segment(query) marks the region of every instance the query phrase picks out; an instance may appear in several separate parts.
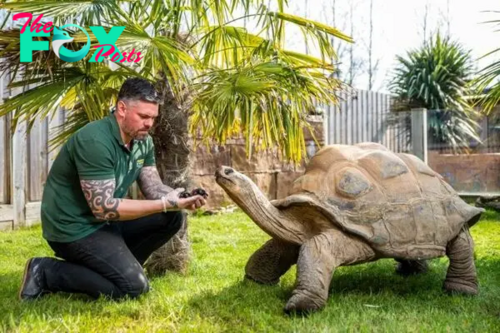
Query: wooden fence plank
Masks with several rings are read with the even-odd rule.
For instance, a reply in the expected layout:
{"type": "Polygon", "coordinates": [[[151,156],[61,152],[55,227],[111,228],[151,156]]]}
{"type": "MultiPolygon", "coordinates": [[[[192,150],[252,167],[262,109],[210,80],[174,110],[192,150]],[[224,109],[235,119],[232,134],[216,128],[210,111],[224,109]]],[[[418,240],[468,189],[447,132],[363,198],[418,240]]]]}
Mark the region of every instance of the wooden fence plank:
{"type": "Polygon", "coordinates": [[[372,141],[373,135],[373,121],[374,117],[373,98],[373,93],[372,91],[368,91],[368,109],[367,136],[367,141],[372,141]]]}
{"type": "Polygon", "coordinates": [[[13,205],[0,205],[0,221],[12,221],[14,218],[14,210],[13,205]]]}
{"type": "Polygon", "coordinates": [[[28,194],[29,201],[36,201],[41,200],[42,186],[41,181],[42,181],[41,177],[42,169],[43,169],[41,157],[42,135],[42,125],[39,120],[35,120],[35,121],[28,136],[27,145],[28,143],[28,154],[27,158],[28,164],[28,180],[29,178],[28,186],[29,184],[28,190],[29,196],[28,194]]]}
{"type": "Polygon", "coordinates": [[[342,119],[341,136],[341,143],[346,145],[347,141],[347,129],[348,125],[347,121],[348,117],[347,100],[347,94],[344,90],[344,92],[342,92],[342,96],[341,113],[342,119]]]}
{"type": "MultiPolygon", "coordinates": [[[[341,143],[341,130],[340,132],[341,126],[341,120],[340,107],[342,102],[343,101],[339,100],[339,104],[337,105],[333,108],[334,113],[335,125],[334,129],[335,135],[335,140],[332,142],[335,143],[341,143]]],[[[341,95],[339,93],[339,95],[341,99],[341,95]]]]}
{"type": "MultiPolygon", "coordinates": [[[[41,142],[41,172],[40,176],[41,178],[42,192],[46,181],[49,169],[48,154],[48,149],[49,127],[49,118],[45,118],[42,123],[41,142]]],[[[42,193],[40,193],[40,201],[42,193]]]]}
{"type": "Polygon", "coordinates": [[[358,97],[357,92],[352,96],[352,115],[351,115],[353,122],[352,126],[353,132],[353,137],[352,135],[353,143],[354,144],[359,143],[359,141],[358,137],[358,135],[359,137],[357,120],[358,116],[358,109],[359,105],[358,101],[359,101],[358,97]]]}
{"type": "Polygon", "coordinates": [[[383,131],[382,135],[383,139],[382,140],[382,144],[386,146],[388,145],[388,138],[386,134],[388,126],[387,122],[388,118],[388,112],[390,111],[388,107],[387,107],[389,99],[389,97],[388,95],[384,95],[383,98],[383,102],[385,106],[384,110],[382,114],[382,120],[381,118],[382,124],[382,131],[383,131]]]}
{"type": "Polygon", "coordinates": [[[6,163],[5,154],[6,146],[5,148],[6,139],[5,124],[5,120],[3,116],[1,119],[0,117],[0,203],[6,203],[6,193],[5,189],[6,185],[5,178],[5,167],[6,163]]]}
{"type": "Polygon", "coordinates": [[[356,127],[357,133],[357,141],[358,143],[363,142],[363,130],[362,132],[363,124],[363,114],[364,110],[363,95],[362,91],[357,90],[357,94],[358,98],[357,99],[358,104],[356,121],[357,125],[356,127]]]}
{"type": "MultiPolygon", "coordinates": [[[[6,153],[6,144],[7,138],[5,117],[1,117],[0,120],[0,203],[7,203],[8,198],[7,196],[8,194],[6,190],[7,185],[6,180],[6,170],[5,166],[10,162],[6,159],[5,151],[6,153]]],[[[5,87],[5,78],[3,75],[0,79],[0,104],[3,103],[5,87]]]]}
{"type": "Polygon", "coordinates": [[[346,143],[349,144],[353,144],[353,119],[352,119],[354,114],[353,105],[353,97],[351,93],[349,93],[346,97],[346,127],[346,143]]]}
{"type": "Polygon", "coordinates": [[[12,145],[12,151],[14,152],[12,155],[12,197],[14,209],[14,227],[25,226],[25,214],[26,192],[26,185],[25,181],[26,175],[26,152],[27,148],[26,131],[26,124],[22,122],[17,125],[17,128],[13,136],[12,145]]]}
{"type": "MultiPolygon", "coordinates": [[[[57,127],[63,124],[64,122],[64,110],[60,109],[54,116],[55,117],[50,118],[48,128],[49,126],[48,133],[48,141],[49,141],[54,137],[57,127]]],[[[59,148],[55,149],[52,149],[52,147],[48,146],[49,143],[47,143],[48,150],[48,169],[49,171],[59,151],[59,148]]]]}
{"type": "MultiPolygon", "coordinates": [[[[26,192],[27,188],[26,184],[27,162],[27,138],[26,131],[27,127],[25,121],[19,121],[12,136],[12,168],[11,189],[12,197],[11,197],[14,210],[14,229],[25,225],[25,205],[28,197],[26,192]]],[[[15,96],[23,91],[19,88],[14,88],[11,92],[11,96],[15,96]]]]}
{"type": "Polygon", "coordinates": [[[324,116],[327,120],[328,126],[328,134],[327,139],[324,144],[329,144],[329,143],[334,141],[334,128],[335,128],[334,124],[334,120],[335,114],[333,113],[334,111],[334,105],[329,105],[324,109],[328,111],[327,112],[324,116]]]}
{"type": "Polygon", "coordinates": [[[30,226],[35,224],[39,222],[40,220],[41,201],[37,201],[35,202],[28,202],[26,205],[26,226],[30,226]]]}
{"type": "Polygon", "coordinates": [[[368,104],[369,96],[369,92],[367,91],[363,91],[363,102],[365,106],[364,108],[363,119],[363,129],[362,127],[363,135],[363,140],[364,142],[368,141],[369,135],[368,137],[369,131],[369,118],[370,120],[369,114],[371,110],[370,109],[370,105],[368,104]]]}
{"type": "Polygon", "coordinates": [[[13,222],[11,221],[1,221],[0,224],[0,231],[8,231],[13,229],[13,222]]]}

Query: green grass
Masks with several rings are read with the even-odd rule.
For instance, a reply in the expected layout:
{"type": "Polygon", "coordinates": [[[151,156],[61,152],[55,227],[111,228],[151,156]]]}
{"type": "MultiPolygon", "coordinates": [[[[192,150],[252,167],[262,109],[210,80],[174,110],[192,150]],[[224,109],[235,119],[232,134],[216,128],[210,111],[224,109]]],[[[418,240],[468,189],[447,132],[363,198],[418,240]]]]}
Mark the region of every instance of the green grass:
{"type": "Polygon", "coordinates": [[[269,238],[241,212],[217,217],[191,217],[190,234],[192,242],[192,262],[187,276],[172,274],[152,279],[152,291],[136,300],[116,302],[105,300],[91,301],[82,296],[63,294],[52,295],[31,303],[21,303],[16,299],[26,258],[53,254],[41,237],[39,227],[0,234],[0,330],[28,332],[56,332],[66,331],[121,332],[125,331],[144,332],[166,331],[183,332],[245,331],[316,332],[360,331],[365,332],[450,332],[463,331],[490,332],[500,330],[500,219],[500,215],[488,211],[479,223],[471,229],[476,245],[476,262],[480,284],[480,295],[476,297],[448,296],[441,289],[448,262],[446,258],[432,260],[430,272],[421,276],[403,278],[394,274],[394,260],[386,260],[355,266],[339,268],[335,273],[327,306],[324,310],[307,317],[287,317],[282,310],[293,288],[295,277],[295,267],[290,270],[277,286],[263,286],[242,280],[244,268],[248,257],[269,238]]]}

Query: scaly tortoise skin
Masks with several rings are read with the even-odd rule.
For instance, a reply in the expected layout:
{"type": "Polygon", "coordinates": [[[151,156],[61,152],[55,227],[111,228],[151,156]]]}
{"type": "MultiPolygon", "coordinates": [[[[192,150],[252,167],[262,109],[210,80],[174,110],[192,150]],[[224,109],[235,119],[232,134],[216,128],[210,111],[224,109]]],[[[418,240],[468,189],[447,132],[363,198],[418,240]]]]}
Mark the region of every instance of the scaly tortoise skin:
{"type": "Polygon", "coordinates": [[[246,265],[246,277],[260,283],[274,284],[293,264],[297,264],[297,285],[285,307],[285,312],[306,312],[320,309],[326,304],[331,278],[336,267],[373,261],[383,258],[393,258],[400,262],[400,270],[425,270],[425,260],[448,255],[450,263],[443,288],[448,291],[474,295],[479,292],[473,255],[473,242],[468,229],[477,222],[484,210],[467,204],[458,195],[440,176],[414,155],[393,153],[383,146],[375,143],[362,143],[354,145],[335,145],[323,147],[311,160],[304,174],[294,182],[292,194],[281,200],[269,201],[248,177],[228,167],[221,167],[216,173],[216,181],[241,208],[272,238],[253,254],[246,265]]]}

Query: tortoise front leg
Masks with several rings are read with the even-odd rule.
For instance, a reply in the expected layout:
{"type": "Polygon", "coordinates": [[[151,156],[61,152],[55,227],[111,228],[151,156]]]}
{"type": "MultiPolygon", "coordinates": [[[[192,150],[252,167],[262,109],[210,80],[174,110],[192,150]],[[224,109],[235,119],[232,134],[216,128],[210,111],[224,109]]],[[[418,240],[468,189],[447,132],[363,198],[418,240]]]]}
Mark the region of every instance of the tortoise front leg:
{"type": "Polygon", "coordinates": [[[448,243],[446,253],[450,261],[446,278],[444,284],[444,289],[450,292],[454,292],[471,295],[476,295],[478,292],[478,282],[476,273],[476,269],[474,261],[474,244],[467,227],[463,227],[457,237],[448,243]]]}
{"type": "Polygon", "coordinates": [[[324,306],[328,297],[328,292],[333,272],[335,268],[340,266],[369,261],[375,257],[375,254],[371,247],[359,240],[345,235],[340,231],[333,229],[324,232],[308,240],[301,247],[297,264],[297,286],[293,292],[291,297],[285,307],[285,313],[296,312],[300,313],[318,310],[324,306]]]}
{"type": "Polygon", "coordinates": [[[250,279],[256,282],[264,284],[275,284],[279,282],[279,278],[288,271],[291,266],[296,263],[299,251],[299,246],[292,244],[283,242],[275,239],[271,239],[255,252],[250,258],[245,268],[246,278],[250,279]]]}

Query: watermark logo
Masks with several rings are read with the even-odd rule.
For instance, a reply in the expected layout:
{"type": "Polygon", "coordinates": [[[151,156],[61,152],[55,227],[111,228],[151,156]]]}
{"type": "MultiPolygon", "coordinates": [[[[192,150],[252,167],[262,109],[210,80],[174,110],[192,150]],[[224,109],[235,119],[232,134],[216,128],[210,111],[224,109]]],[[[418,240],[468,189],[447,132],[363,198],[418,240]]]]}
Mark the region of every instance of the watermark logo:
{"type": "MultiPolygon", "coordinates": [[[[68,62],[75,62],[83,59],[89,53],[91,46],[91,38],[85,29],[75,24],[68,24],[58,27],[53,26],[53,22],[47,22],[43,25],[38,22],[42,19],[43,14],[39,15],[34,21],[32,13],[18,13],[13,16],[13,20],[27,18],[27,20],[21,29],[20,34],[20,44],[21,62],[31,62],[33,51],[49,51],[49,41],[34,40],[33,37],[50,37],[51,32],[53,33],[52,40],[52,50],[59,59],[68,62]],[[85,45],[80,50],[74,51],[67,48],[63,45],[75,41],[64,28],[76,28],[83,32],[87,39],[85,45]]],[[[126,27],[123,26],[113,27],[107,33],[102,26],[92,26],[89,27],[99,44],[92,47],[97,49],[90,58],[88,62],[101,62],[107,57],[113,62],[133,62],[138,63],[141,59],[141,52],[135,52],[135,48],[130,52],[122,52],[114,45],[126,27]]]]}
{"type": "Polygon", "coordinates": [[[52,48],[57,57],[64,61],[69,62],[75,62],[80,60],[84,58],[88,53],[90,49],[90,38],[86,30],[77,25],[73,24],[63,25],[59,30],[57,27],[54,28],[53,33],[52,48]],[[87,42],[81,50],[77,51],[71,51],[62,45],[73,41],[74,39],[65,31],[63,29],[71,26],[75,27],[81,30],[87,37],[87,42]]]}

